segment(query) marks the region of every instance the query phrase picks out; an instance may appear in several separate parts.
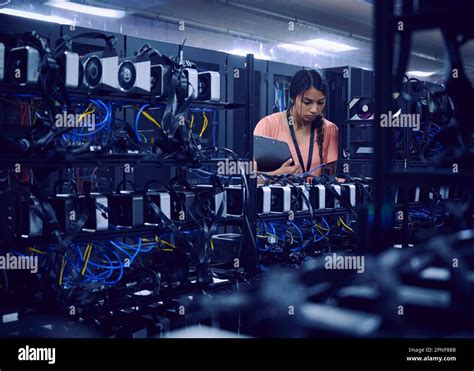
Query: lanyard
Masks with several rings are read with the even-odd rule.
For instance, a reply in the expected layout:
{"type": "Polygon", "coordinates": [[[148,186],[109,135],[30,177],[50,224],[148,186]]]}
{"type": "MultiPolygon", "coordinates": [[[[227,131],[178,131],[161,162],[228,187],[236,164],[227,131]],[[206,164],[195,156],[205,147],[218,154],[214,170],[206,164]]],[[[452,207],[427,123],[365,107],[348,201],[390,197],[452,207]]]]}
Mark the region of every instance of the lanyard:
{"type": "Polygon", "coordinates": [[[292,138],[297,154],[300,163],[302,168],[303,172],[304,173],[310,170],[311,165],[312,161],[314,142],[314,131],[313,124],[311,124],[310,144],[309,149],[308,160],[306,169],[304,166],[304,163],[300,149],[298,144],[297,141],[294,128],[292,124],[290,124],[290,111],[288,108],[287,113],[287,119],[289,126],[290,131],[292,138]]]}

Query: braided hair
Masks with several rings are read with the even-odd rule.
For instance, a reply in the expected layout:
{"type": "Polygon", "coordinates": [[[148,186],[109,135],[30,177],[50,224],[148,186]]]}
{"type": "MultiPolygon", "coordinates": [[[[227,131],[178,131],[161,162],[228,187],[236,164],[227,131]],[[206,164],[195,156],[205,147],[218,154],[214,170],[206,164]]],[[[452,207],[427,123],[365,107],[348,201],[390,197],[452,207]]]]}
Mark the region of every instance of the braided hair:
{"type": "MultiPolygon", "coordinates": [[[[328,85],[326,80],[322,74],[315,70],[302,69],[296,72],[291,81],[290,88],[291,108],[293,105],[297,96],[300,95],[304,96],[305,92],[312,87],[322,92],[327,98],[328,90],[328,85]]],[[[319,149],[320,163],[324,163],[323,154],[324,132],[324,118],[321,113],[312,123],[311,129],[316,128],[317,132],[317,141],[319,149]]],[[[302,106],[302,99],[301,104],[302,106]]]]}

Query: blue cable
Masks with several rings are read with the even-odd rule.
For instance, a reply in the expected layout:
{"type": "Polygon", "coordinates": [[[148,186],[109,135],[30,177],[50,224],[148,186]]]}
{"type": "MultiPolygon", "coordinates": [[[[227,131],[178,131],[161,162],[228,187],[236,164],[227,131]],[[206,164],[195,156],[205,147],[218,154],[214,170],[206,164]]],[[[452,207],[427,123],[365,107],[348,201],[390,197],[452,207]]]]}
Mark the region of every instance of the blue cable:
{"type": "MultiPolygon", "coordinates": [[[[323,216],[322,220],[325,226],[328,230],[327,232],[316,240],[313,242],[317,242],[323,239],[328,236],[330,232],[330,228],[325,218],[323,216]]],[[[315,235],[315,228],[313,225],[313,232],[315,235]]]]}
{"type": "Polygon", "coordinates": [[[298,174],[303,176],[308,175],[318,169],[322,167],[327,165],[327,163],[323,163],[319,165],[314,168],[309,170],[306,172],[300,174],[298,174]]]}
{"type": "MultiPolygon", "coordinates": [[[[137,247],[132,246],[120,241],[116,241],[114,242],[120,245],[120,246],[124,248],[133,250],[135,252],[137,251],[137,247]]],[[[142,252],[148,252],[152,250],[153,248],[153,246],[150,247],[149,247],[145,250],[146,249],[141,249],[142,252]]],[[[138,239],[137,240],[138,242],[138,239]]]]}
{"type": "Polygon", "coordinates": [[[298,232],[300,234],[301,240],[302,242],[304,239],[303,234],[300,228],[293,222],[291,222],[291,224],[298,232]]]}
{"type": "Polygon", "coordinates": [[[131,255],[125,250],[113,241],[110,241],[111,244],[126,255],[130,260],[130,266],[132,262],[132,255],[131,255]]]}
{"type": "MultiPolygon", "coordinates": [[[[115,251],[111,251],[116,257],[118,262],[120,262],[118,267],[108,267],[109,271],[109,273],[105,279],[100,278],[100,281],[106,284],[107,284],[111,285],[119,282],[123,276],[124,266],[120,259],[120,257],[115,251]],[[109,279],[116,269],[120,269],[119,275],[115,280],[111,281],[107,281],[108,277],[109,279]]],[[[112,261],[108,258],[106,254],[104,252],[103,256],[104,255],[108,261],[112,264],[112,261]]],[[[106,273],[108,272],[103,272],[106,273]]]]}
{"type": "Polygon", "coordinates": [[[139,135],[138,132],[138,127],[139,119],[141,115],[145,108],[146,108],[151,105],[149,104],[144,104],[139,110],[136,117],[135,122],[134,130],[139,141],[140,142],[142,142],[142,140],[139,135]]]}
{"type": "Polygon", "coordinates": [[[63,134],[62,136],[63,140],[69,141],[68,136],[79,141],[81,137],[90,136],[95,134],[104,129],[108,124],[110,130],[110,126],[112,114],[112,107],[110,103],[109,106],[99,100],[91,100],[89,101],[98,106],[100,106],[106,113],[105,118],[101,122],[96,125],[96,130],[87,133],[83,133],[84,128],[83,126],[78,134],[77,129],[78,128],[74,128],[72,134],[63,134]]]}
{"type": "MultiPolygon", "coordinates": [[[[87,282],[96,281],[101,282],[107,284],[114,284],[120,281],[123,275],[123,271],[124,267],[119,255],[115,251],[111,251],[115,256],[120,265],[118,266],[113,266],[112,260],[101,250],[95,250],[100,252],[109,262],[112,265],[108,266],[101,265],[93,262],[89,262],[86,271],[84,275],[87,279],[82,282],[87,282]],[[101,273],[97,274],[93,274],[89,269],[89,265],[107,269],[107,270],[101,273]],[[119,277],[113,281],[107,281],[111,276],[116,269],[120,269],[119,277]]],[[[81,272],[81,269],[73,263],[70,259],[66,257],[66,259],[78,274],[81,272]]],[[[77,254],[78,252],[79,259],[83,262],[82,252],[77,245],[76,250],[77,254]]]]}
{"type": "Polygon", "coordinates": [[[325,218],[323,216],[322,221],[323,221],[325,225],[328,230],[330,229],[330,227],[325,218]]]}
{"type": "Polygon", "coordinates": [[[84,127],[82,127],[80,133],[74,133],[73,135],[80,137],[86,136],[90,136],[94,134],[95,134],[103,129],[108,125],[106,124],[110,124],[111,118],[111,108],[109,108],[106,104],[99,100],[91,100],[93,99],[89,100],[97,106],[101,106],[106,112],[106,115],[104,119],[99,123],[96,126],[96,130],[93,131],[88,133],[83,133],[84,127]]]}

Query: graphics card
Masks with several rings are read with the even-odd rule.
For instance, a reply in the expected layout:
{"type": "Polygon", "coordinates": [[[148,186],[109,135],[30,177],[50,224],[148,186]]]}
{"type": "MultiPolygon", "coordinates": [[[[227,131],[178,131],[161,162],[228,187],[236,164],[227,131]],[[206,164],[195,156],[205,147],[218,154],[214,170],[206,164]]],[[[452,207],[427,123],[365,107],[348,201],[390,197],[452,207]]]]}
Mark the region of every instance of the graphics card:
{"type": "Polygon", "coordinates": [[[323,186],[325,185],[317,184],[316,185],[312,185],[309,190],[309,197],[311,205],[314,211],[315,210],[321,210],[326,208],[326,188],[323,186]]]}
{"type": "Polygon", "coordinates": [[[291,187],[287,186],[275,185],[270,185],[271,193],[271,212],[289,212],[291,208],[291,187]]]}
{"type": "Polygon", "coordinates": [[[164,191],[156,190],[150,190],[146,193],[148,197],[146,198],[144,210],[144,221],[145,225],[150,225],[155,226],[160,225],[161,221],[158,215],[157,216],[149,202],[152,202],[158,206],[163,214],[169,219],[171,219],[171,197],[169,193],[164,191]]]}
{"type": "Polygon", "coordinates": [[[149,93],[151,88],[151,64],[149,59],[145,58],[136,57],[134,58],[125,58],[120,60],[118,68],[118,83],[120,90],[129,93],[149,93]]]}
{"type": "Polygon", "coordinates": [[[356,186],[353,184],[347,184],[343,183],[340,185],[341,189],[341,195],[343,199],[353,207],[356,206],[356,186]]]}
{"type": "Polygon", "coordinates": [[[11,49],[8,58],[9,79],[14,83],[21,86],[29,84],[34,84],[38,83],[39,71],[39,66],[41,59],[40,52],[35,48],[31,46],[24,46],[11,49]]]}
{"type": "Polygon", "coordinates": [[[209,185],[199,185],[194,189],[196,194],[195,205],[196,214],[201,217],[206,218],[211,218],[217,216],[221,216],[225,217],[227,214],[227,209],[226,194],[224,189],[216,187],[209,185]]]}
{"type": "Polygon", "coordinates": [[[50,198],[50,202],[54,210],[56,215],[59,222],[61,232],[65,233],[69,233],[74,227],[77,220],[79,216],[78,204],[76,195],[72,194],[58,194],[55,196],[50,198]]]}
{"type": "Polygon", "coordinates": [[[60,72],[64,82],[66,88],[77,88],[81,86],[83,82],[83,77],[84,73],[83,66],[80,62],[80,58],[78,54],[70,51],[66,51],[59,55],[56,59],[60,69],[60,72]]]}
{"type": "Polygon", "coordinates": [[[264,214],[269,214],[271,211],[271,190],[269,186],[259,186],[257,189],[257,213],[264,214]]]}
{"type": "Polygon", "coordinates": [[[144,214],[143,207],[144,205],[143,196],[135,192],[123,190],[118,193],[115,193],[109,196],[109,214],[110,224],[122,227],[127,227],[129,228],[142,226],[144,214]]]}
{"type": "Polygon", "coordinates": [[[118,88],[118,55],[113,51],[108,50],[101,52],[88,54],[80,58],[84,68],[84,85],[91,90],[95,89],[102,90],[114,90],[118,88]]]}
{"type": "Polygon", "coordinates": [[[308,202],[309,202],[309,192],[306,186],[304,185],[299,185],[295,187],[291,187],[291,210],[294,212],[304,212],[309,210],[307,203],[308,202]],[[305,201],[305,199],[308,200],[308,201],[305,201]]]}
{"type": "Polygon", "coordinates": [[[243,213],[243,209],[245,194],[245,189],[241,186],[235,185],[231,185],[225,188],[227,201],[227,215],[237,216],[241,216],[243,213]]]}
{"type": "Polygon", "coordinates": [[[31,200],[29,199],[35,196],[21,196],[18,201],[17,213],[18,227],[17,235],[21,236],[23,238],[38,236],[42,235],[43,231],[43,223],[40,217],[33,209],[31,200]]]}
{"type": "Polygon", "coordinates": [[[174,221],[190,221],[191,217],[189,214],[188,210],[194,211],[195,199],[195,193],[189,191],[179,190],[171,193],[171,219],[174,221]]]}
{"type": "Polygon", "coordinates": [[[197,99],[198,97],[199,88],[198,79],[198,72],[196,69],[190,68],[185,68],[184,71],[188,84],[188,98],[193,99],[197,99]]]}
{"type": "MultiPolygon", "coordinates": [[[[326,191],[326,196],[325,207],[330,209],[334,208],[338,208],[340,207],[340,203],[334,195],[333,193],[328,191],[327,193],[326,191]]],[[[337,192],[340,196],[341,194],[341,186],[339,185],[332,185],[331,183],[330,187],[332,187],[336,193],[337,192]]]]}
{"type": "Polygon", "coordinates": [[[207,71],[205,72],[199,72],[198,77],[198,99],[206,101],[210,100],[211,101],[220,101],[220,76],[219,72],[213,71],[207,71]]]}
{"type": "Polygon", "coordinates": [[[109,224],[108,213],[109,215],[108,206],[108,200],[106,196],[98,193],[91,193],[87,195],[83,195],[79,196],[79,205],[81,213],[87,211],[88,217],[86,222],[83,228],[83,231],[91,232],[100,231],[104,231],[108,229],[109,224]]]}
{"type": "Polygon", "coordinates": [[[161,64],[153,64],[152,62],[150,69],[150,87],[152,96],[159,97],[167,97],[168,95],[171,78],[171,70],[169,66],[161,64]]]}

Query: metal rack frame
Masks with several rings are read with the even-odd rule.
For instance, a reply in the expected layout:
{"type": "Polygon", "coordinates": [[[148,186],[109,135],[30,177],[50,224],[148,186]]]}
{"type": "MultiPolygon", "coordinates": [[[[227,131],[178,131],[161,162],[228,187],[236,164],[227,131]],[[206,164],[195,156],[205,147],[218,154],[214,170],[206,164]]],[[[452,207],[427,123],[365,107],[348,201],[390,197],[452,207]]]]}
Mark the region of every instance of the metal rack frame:
{"type": "MultiPolygon", "coordinates": [[[[389,237],[392,233],[394,205],[392,198],[390,186],[402,184],[426,184],[430,185],[443,184],[454,184],[464,181],[474,181],[474,171],[465,171],[457,174],[444,169],[439,169],[432,167],[424,169],[407,169],[399,170],[393,169],[393,156],[391,152],[386,150],[392,144],[391,131],[382,129],[376,118],[374,132],[374,160],[373,165],[374,183],[374,203],[369,210],[369,221],[367,233],[371,238],[372,246],[366,246],[368,252],[378,253],[388,248],[389,237]]],[[[424,14],[405,14],[398,16],[394,14],[394,0],[376,1],[374,16],[374,34],[375,48],[374,53],[375,75],[376,117],[389,110],[390,101],[394,85],[393,77],[393,60],[395,49],[394,43],[398,22],[402,21],[406,30],[414,31],[431,28],[453,28],[464,31],[466,37],[474,37],[467,12],[460,12],[454,4],[450,5],[449,14],[430,10],[424,14]],[[452,18],[455,14],[459,16],[454,23],[452,18]]],[[[404,215],[407,215],[408,207],[407,196],[402,194],[404,215]]],[[[403,225],[406,237],[408,227],[407,216],[403,225]]],[[[423,2],[422,6],[426,7],[427,3],[423,2]]]]}

